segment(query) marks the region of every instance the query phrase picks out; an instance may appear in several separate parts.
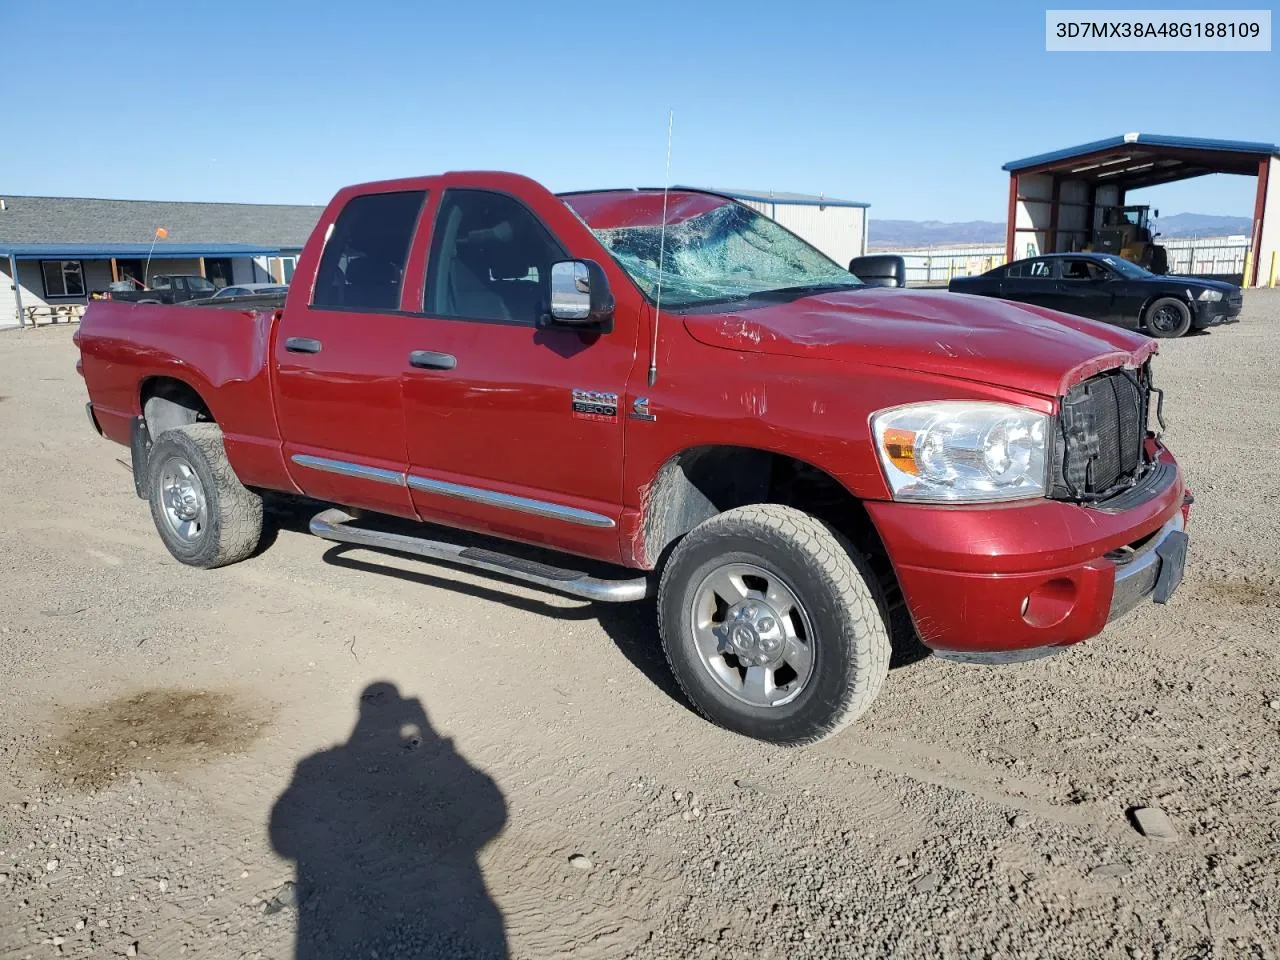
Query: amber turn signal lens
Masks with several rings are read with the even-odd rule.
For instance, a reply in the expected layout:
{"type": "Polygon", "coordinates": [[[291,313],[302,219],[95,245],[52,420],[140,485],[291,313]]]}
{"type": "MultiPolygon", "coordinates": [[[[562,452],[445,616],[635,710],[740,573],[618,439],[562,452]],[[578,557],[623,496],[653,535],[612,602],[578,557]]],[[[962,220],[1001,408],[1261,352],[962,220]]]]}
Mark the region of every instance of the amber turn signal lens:
{"type": "Polygon", "coordinates": [[[905,473],[912,475],[919,475],[919,470],[916,464],[914,450],[916,435],[915,431],[897,428],[891,428],[885,431],[882,441],[884,450],[890,461],[895,467],[905,473]]]}

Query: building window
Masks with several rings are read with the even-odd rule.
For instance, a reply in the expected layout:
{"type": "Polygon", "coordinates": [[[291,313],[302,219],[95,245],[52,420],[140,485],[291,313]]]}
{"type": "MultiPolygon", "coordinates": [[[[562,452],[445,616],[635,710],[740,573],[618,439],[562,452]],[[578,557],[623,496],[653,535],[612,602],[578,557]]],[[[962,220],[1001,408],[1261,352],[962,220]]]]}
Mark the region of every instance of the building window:
{"type": "Polygon", "coordinates": [[[55,260],[41,262],[46,297],[78,297],[86,295],[81,261],[65,261],[55,260]]]}

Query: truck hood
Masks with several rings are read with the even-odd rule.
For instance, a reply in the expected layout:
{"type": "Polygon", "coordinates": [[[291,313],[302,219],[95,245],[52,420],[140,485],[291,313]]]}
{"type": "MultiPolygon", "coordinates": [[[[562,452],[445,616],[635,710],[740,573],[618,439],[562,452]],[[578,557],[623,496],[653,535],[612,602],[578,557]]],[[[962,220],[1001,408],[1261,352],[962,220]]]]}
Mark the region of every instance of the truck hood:
{"type": "Polygon", "coordinates": [[[885,288],[862,288],[815,295],[784,303],[765,303],[728,313],[684,314],[684,324],[690,335],[703,344],[724,349],[849,362],[916,371],[996,385],[1048,397],[1059,397],[1075,384],[1105,369],[1139,365],[1157,349],[1154,340],[1107,325],[1051,310],[979,296],[885,288]]]}

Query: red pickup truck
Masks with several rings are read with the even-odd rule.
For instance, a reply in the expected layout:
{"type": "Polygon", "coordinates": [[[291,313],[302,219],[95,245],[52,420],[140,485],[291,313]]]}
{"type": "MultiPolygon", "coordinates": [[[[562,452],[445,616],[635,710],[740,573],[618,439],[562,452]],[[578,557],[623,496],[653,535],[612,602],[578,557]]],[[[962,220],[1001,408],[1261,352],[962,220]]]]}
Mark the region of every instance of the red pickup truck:
{"type": "Polygon", "coordinates": [[[507,173],[456,173],[347,187],[331,201],[306,247],[286,299],[277,307],[90,304],[77,337],[94,428],[132,449],[135,483],[167,548],[182,562],[209,568],[246,558],[259,543],[264,492],[296,494],[333,504],[310,523],[319,537],[444,560],[596,601],[631,601],[656,592],[659,634],[676,677],[694,705],[722,726],[775,743],[807,743],[832,733],[867,709],[888,673],[888,611],[904,602],[920,639],[940,655],[994,663],[1033,657],[1088,638],[1148,597],[1163,603],[1182,578],[1190,494],[1160,435],[1151,368],[1154,340],[1038,307],[944,293],[869,287],[777,223],[726,197],[692,190],[613,190],[555,195],[531,180],[507,173]],[[451,542],[425,527],[396,532],[381,514],[501,537],[496,548],[451,542]],[[549,565],[516,544],[547,547],[567,558],[549,565]]]}

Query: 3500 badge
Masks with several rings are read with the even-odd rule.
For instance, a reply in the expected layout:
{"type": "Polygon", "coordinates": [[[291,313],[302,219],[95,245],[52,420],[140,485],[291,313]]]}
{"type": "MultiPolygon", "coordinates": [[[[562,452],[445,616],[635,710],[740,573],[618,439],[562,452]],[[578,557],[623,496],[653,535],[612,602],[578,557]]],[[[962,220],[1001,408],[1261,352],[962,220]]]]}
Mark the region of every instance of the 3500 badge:
{"type": "Polygon", "coordinates": [[[572,414],[575,418],[603,422],[618,422],[618,395],[614,393],[573,389],[572,394],[572,414]]]}

